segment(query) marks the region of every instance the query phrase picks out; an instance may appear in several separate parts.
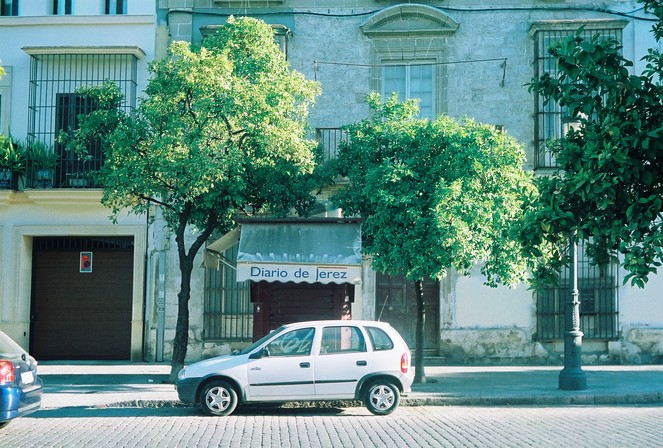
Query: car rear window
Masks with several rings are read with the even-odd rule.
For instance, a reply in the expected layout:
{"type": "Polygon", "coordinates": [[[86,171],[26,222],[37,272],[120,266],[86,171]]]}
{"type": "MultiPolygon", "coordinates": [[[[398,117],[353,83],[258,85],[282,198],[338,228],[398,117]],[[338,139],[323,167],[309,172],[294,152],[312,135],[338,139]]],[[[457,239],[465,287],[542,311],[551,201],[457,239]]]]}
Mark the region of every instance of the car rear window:
{"type": "Polygon", "coordinates": [[[15,342],[8,336],[4,333],[0,331],[0,354],[7,356],[18,356],[26,352],[15,342]]]}
{"type": "Polygon", "coordinates": [[[385,331],[379,328],[375,327],[366,327],[370,339],[373,347],[375,351],[390,350],[394,348],[394,344],[392,340],[385,331]]]}

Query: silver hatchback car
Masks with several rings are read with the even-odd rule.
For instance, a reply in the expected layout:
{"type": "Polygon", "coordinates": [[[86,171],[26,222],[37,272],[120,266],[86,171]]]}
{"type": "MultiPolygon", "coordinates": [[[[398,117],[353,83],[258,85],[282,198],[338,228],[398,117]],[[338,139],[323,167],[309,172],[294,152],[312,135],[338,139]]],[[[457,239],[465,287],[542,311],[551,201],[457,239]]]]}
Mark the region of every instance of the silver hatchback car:
{"type": "Polygon", "coordinates": [[[377,415],[388,415],[397,408],[401,395],[409,393],[414,375],[411,366],[411,353],[401,336],[388,323],[369,321],[338,320],[301,322],[285,325],[275,330],[237,354],[217,357],[191,364],[180,371],[176,385],[181,402],[199,404],[206,414],[221,416],[232,414],[238,404],[247,403],[334,400],[362,400],[370,412],[377,415]]]}

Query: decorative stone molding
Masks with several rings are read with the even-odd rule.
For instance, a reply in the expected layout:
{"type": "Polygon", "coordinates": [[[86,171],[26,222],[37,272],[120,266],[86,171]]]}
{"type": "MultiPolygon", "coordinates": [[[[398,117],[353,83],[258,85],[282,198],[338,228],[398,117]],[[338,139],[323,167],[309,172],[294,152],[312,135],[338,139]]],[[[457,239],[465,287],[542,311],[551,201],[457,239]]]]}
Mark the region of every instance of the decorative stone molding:
{"type": "Polygon", "coordinates": [[[141,48],[134,46],[33,46],[27,46],[22,48],[26,53],[32,56],[41,55],[77,54],[84,55],[91,55],[106,54],[113,55],[126,54],[134,56],[137,59],[142,59],[146,54],[141,48]]]}
{"type": "Polygon", "coordinates": [[[447,84],[447,71],[444,63],[444,50],[448,45],[448,41],[461,25],[452,18],[435,7],[423,5],[403,4],[385,8],[369,18],[361,27],[363,34],[370,38],[372,46],[372,62],[369,90],[380,92],[382,83],[382,66],[386,64],[402,64],[422,63],[436,65],[434,99],[436,114],[442,113],[447,110],[445,88],[437,88],[447,84]]]}
{"type": "Polygon", "coordinates": [[[448,36],[454,34],[459,27],[459,23],[443,12],[433,7],[423,5],[405,4],[386,8],[373,16],[361,27],[362,32],[370,38],[393,38],[439,36],[448,36]]]}

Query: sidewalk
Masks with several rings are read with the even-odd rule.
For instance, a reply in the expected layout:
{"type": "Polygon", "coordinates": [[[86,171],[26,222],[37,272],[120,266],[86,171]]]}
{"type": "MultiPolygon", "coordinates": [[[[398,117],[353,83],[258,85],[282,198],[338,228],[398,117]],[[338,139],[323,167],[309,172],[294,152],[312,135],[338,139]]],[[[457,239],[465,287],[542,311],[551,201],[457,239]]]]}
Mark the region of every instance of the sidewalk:
{"type": "MultiPolygon", "coordinates": [[[[427,384],[413,384],[413,391],[402,399],[401,405],[433,405],[437,406],[458,405],[468,406],[485,405],[531,405],[544,406],[567,405],[601,405],[663,403],[663,365],[642,366],[583,366],[587,379],[587,389],[582,391],[563,391],[558,389],[558,377],[562,367],[529,367],[525,366],[495,367],[456,366],[426,367],[427,384]]],[[[99,362],[43,362],[39,363],[39,374],[44,382],[43,408],[132,406],[141,407],[174,406],[180,405],[173,385],[166,383],[171,366],[164,364],[99,362]]]]}

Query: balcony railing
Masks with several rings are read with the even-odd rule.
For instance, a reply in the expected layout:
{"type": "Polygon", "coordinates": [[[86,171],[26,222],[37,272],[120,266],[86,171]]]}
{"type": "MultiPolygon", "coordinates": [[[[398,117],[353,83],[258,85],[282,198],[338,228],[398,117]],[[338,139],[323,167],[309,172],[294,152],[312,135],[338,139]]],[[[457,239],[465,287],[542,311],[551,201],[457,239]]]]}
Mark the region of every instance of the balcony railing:
{"type": "Polygon", "coordinates": [[[343,142],[347,142],[349,137],[345,130],[338,128],[316,128],[316,139],[322,147],[324,152],[324,160],[331,160],[337,157],[339,145],[343,142]]]}
{"type": "Polygon", "coordinates": [[[46,189],[53,188],[98,188],[99,186],[97,179],[98,168],[102,167],[100,162],[78,160],[69,162],[53,168],[46,168],[38,164],[28,163],[25,175],[24,184],[26,188],[46,189]]]}

